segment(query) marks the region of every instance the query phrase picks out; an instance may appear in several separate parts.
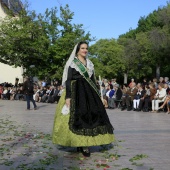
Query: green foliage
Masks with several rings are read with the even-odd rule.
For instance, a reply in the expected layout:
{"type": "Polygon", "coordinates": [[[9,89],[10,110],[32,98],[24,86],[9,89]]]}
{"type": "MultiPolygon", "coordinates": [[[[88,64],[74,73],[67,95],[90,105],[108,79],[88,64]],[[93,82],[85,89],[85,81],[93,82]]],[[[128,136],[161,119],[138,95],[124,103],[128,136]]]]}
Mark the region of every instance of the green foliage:
{"type": "Polygon", "coordinates": [[[140,154],[136,155],[132,158],[128,160],[131,162],[138,161],[144,159],[144,158],[148,158],[148,156],[144,154],[142,154],[138,155],[140,154]]]}
{"type": "Polygon", "coordinates": [[[91,46],[89,50],[91,59],[95,64],[96,76],[102,75],[101,76],[103,77],[112,78],[116,76],[117,76],[117,72],[121,69],[124,69],[124,64],[122,59],[123,55],[123,47],[117,43],[115,39],[101,39],[93,45],[91,46]]]}
{"type": "Polygon", "coordinates": [[[132,158],[128,160],[133,163],[132,164],[132,165],[139,166],[143,166],[144,164],[145,163],[138,162],[136,161],[140,161],[144,159],[144,158],[148,158],[148,156],[144,154],[139,154],[141,155],[138,154],[136,155],[132,158]]]}
{"type": "Polygon", "coordinates": [[[133,77],[138,80],[144,77],[151,78],[156,77],[156,68],[159,67],[161,68],[161,76],[168,76],[170,73],[169,61],[170,55],[170,5],[168,2],[167,5],[154,11],[147,16],[141,17],[138,22],[138,27],[135,29],[130,29],[127,33],[120,35],[117,41],[112,39],[104,40],[100,40],[90,47],[90,52],[92,57],[93,63],[94,61],[96,67],[97,75],[102,75],[103,77],[112,78],[116,76],[119,78],[119,72],[126,73],[129,77],[133,77]]]}
{"type": "Polygon", "coordinates": [[[16,67],[21,66],[25,69],[25,74],[34,76],[35,75],[41,78],[47,77],[54,78],[61,78],[62,73],[64,65],[70,54],[74,46],[77,42],[81,40],[85,40],[89,42],[93,40],[89,32],[85,32],[82,24],[73,24],[72,22],[74,14],[75,13],[71,12],[68,5],[64,7],[61,6],[59,12],[57,8],[47,9],[44,14],[36,14],[35,11],[28,11],[24,9],[21,11],[17,17],[13,17],[10,15],[1,21],[0,28],[0,62],[16,67]]]}
{"type": "MultiPolygon", "coordinates": [[[[89,32],[85,32],[82,24],[74,24],[73,21],[74,13],[70,10],[68,4],[65,7],[61,6],[60,9],[54,8],[46,10],[45,14],[36,14],[35,11],[28,11],[23,9],[18,15],[19,16],[14,18],[12,14],[8,15],[5,19],[1,21],[0,28],[0,62],[17,67],[18,66],[22,66],[25,70],[25,75],[35,75],[41,78],[48,77],[61,79],[63,68],[75,44],[81,40],[85,40],[88,42],[94,41],[89,32]]],[[[170,72],[169,62],[170,54],[170,5],[168,2],[167,5],[156,10],[146,16],[141,17],[138,22],[138,27],[135,29],[131,29],[127,32],[119,36],[118,40],[112,39],[101,39],[89,47],[90,59],[95,63],[96,75],[97,76],[105,77],[110,79],[116,77],[120,80],[125,72],[130,77],[137,79],[144,77],[152,78],[156,76],[156,68],[161,67],[161,76],[168,76],[170,72]]]]}

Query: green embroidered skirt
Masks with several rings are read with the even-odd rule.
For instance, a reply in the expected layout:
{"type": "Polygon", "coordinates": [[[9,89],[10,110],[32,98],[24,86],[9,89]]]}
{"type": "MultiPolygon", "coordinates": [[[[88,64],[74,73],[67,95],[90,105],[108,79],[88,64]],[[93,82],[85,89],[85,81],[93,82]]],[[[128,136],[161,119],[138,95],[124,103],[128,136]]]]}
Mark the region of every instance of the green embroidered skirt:
{"type": "Polygon", "coordinates": [[[79,135],[72,132],[69,128],[69,122],[70,114],[66,115],[62,115],[61,111],[65,103],[65,90],[62,94],[62,95],[57,106],[55,115],[54,122],[52,138],[53,143],[56,144],[64,146],[76,147],[91,146],[96,146],[100,145],[109,144],[113,142],[114,140],[114,135],[109,133],[96,135],[97,136],[89,136],[79,135]]]}

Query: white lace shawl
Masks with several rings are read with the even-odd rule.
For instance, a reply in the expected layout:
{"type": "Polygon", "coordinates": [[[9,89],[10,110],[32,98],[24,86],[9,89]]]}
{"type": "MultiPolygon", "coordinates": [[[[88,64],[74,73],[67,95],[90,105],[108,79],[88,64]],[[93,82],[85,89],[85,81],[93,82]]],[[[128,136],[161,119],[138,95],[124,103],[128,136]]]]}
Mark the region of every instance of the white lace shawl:
{"type": "MultiPolygon", "coordinates": [[[[90,78],[93,74],[94,72],[94,66],[92,62],[87,58],[86,60],[87,62],[87,71],[89,75],[90,78]]],[[[70,66],[70,67],[75,69],[77,71],[82,75],[82,74],[79,69],[77,65],[73,62],[72,62],[70,66]]]]}
{"type": "Polygon", "coordinates": [[[68,75],[68,69],[74,59],[75,55],[76,57],[76,53],[77,45],[79,44],[76,44],[70,56],[65,65],[62,78],[62,86],[65,86],[65,83],[67,79],[68,75]]]}

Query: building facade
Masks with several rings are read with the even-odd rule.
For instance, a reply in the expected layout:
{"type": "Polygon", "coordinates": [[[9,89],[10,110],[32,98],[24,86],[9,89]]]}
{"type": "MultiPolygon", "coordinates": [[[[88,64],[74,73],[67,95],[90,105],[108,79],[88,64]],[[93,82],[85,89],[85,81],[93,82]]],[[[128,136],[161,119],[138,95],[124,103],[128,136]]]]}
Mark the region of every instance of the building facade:
{"type": "MultiPolygon", "coordinates": [[[[17,67],[17,68],[1,63],[0,64],[0,84],[4,82],[6,82],[14,84],[15,83],[15,79],[17,78],[19,79],[19,83],[23,83],[23,75],[22,77],[23,71],[24,71],[22,67],[17,67]]],[[[17,14],[18,11],[22,9],[22,5],[20,1],[18,0],[0,0],[0,18],[5,18],[7,15],[5,11],[6,7],[7,8],[11,9],[14,13],[14,15],[17,14]]]]}

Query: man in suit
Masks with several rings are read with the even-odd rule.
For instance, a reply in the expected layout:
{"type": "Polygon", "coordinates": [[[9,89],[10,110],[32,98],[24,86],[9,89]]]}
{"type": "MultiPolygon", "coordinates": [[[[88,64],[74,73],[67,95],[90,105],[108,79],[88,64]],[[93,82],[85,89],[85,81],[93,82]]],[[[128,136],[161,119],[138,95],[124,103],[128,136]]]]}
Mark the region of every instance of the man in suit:
{"type": "Polygon", "coordinates": [[[134,99],[135,94],[136,96],[137,91],[138,91],[136,87],[136,83],[135,82],[131,82],[130,84],[130,88],[126,93],[124,97],[122,99],[122,110],[121,108],[122,111],[125,110],[126,106],[127,107],[127,111],[133,110],[132,109],[132,103],[134,99]]]}

